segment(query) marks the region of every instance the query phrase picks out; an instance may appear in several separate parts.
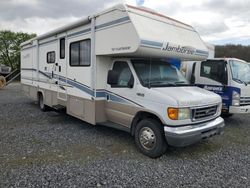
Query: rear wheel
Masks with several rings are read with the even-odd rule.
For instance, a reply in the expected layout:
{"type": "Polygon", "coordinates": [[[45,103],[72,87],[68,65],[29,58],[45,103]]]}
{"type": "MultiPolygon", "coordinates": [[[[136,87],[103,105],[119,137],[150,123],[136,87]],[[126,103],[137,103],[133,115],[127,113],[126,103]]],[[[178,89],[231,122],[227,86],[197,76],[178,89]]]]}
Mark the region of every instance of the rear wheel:
{"type": "Polygon", "coordinates": [[[40,93],[38,95],[38,102],[39,108],[43,111],[47,111],[48,110],[48,106],[44,104],[44,100],[43,95],[44,94],[40,93]]]}
{"type": "Polygon", "coordinates": [[[146,119],[141,121],[140,121],[136,127],[135,132],[135,143],[138,149],[144,154],[152,158],[156,158],[159,157],[165,153],[167,148],[167,145],[164,134],[163,127],[158,121],[151,119],[146,119]]]}

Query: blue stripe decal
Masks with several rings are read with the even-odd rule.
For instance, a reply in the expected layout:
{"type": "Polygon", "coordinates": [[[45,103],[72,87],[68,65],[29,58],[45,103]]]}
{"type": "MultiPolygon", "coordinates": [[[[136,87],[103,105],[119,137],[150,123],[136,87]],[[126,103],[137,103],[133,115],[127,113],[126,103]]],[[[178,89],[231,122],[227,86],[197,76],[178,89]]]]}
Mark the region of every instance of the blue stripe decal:
{"type": "MultiPolygon", "coordinates": [[[[105,27],[107,27],[118,24],[125,22],[130,21],[130,19],[127,15],[127,17],[125,17],[112,21],[96,26],[95,29],[101,29],[105,27]]],[[[87,29],[73,33],[68,35],[68,37],[71,37],[83,34],[90,32],[91,32],[91,28],[87,28],[87,29]]],[[[59,39],[54,39],[44,42],[39,43],[39,45],[44,45],[50,43],[56,42],[59,39]]],[[[37,45],[33,45],[33,46],[25,48],[23,50],[31,48],[36,46],[37,45]]]]}
{"type": "Polygon", "coordinates": [[[56,42],[58,39],[52,39],[52,40],[41,43],[38,44],[40,45],[44,45],[50,43],[56,42]]]}
{"type": "MultiPolygon", "coordinates": [[[[96,91],[96,98],[106,98],[108,94],[109,96],[111,101],[128,104],[134,104],[142,107],[144,107],[128,99],[122,97],[116,94],[102,89],[103,90],[96,91]]],[[[93,90],[89,87],[85,85],[75,81],[68,78],[66,80],[66,78],[56,74],[53,75],[57,77],[58,77],[60,81],[61,81],[74,87],[94,97],[94,90],[93,90]]],[[[39,70],[38,72],[48,78],[52,79],[52,74],[47,72],[43,72],[39,70]]],[[[22,70],[37,71],[36,69],[20,69],[22,70]]]]}
{"type": "Polygon", "coordinates": [[[207,57],[208,55],[209,54],[205,54],[195,53],[195,55],[207,57]]]}
{"type": "Polygon", "coordinates": [[[129,16],[125,17],[112,21],[99,25],[95,27],[95,29],[99,29],[113,25],[128,21],[130,21],[129,17],[127,17],[129,16]]]}
{"type": "Polygon", "coordinates": [[[25,48],[23,46],[22,50],[26,50],[34,47],[37,45],[33,45],[25,48]]]}
{"type": "Polygon", "coordinates": [[[69,79],[65,80],[67,79],[63,78],[60,77],[60,80],[66,83],[67,83],[72,86],[88,94],[92,96],[94,96],[94,91],[81,84],[80,84],[69,79]]]}
{"type": "Polygon", "coordinates": [[[206,56],[210,55],[209,54],[209,52],[207,51],[200,50],[196,50],[196,51],[195,55],[206,56]]]}
{"type": "MultiPolygon", "coordinates": [[[[161,49],[163,45],[163,43],[154,41],[145,40],[141,40],[141,46],[151,47],[154,48],[161,49]]],[[[195,55],[204,56],[208,56],[209,52],[201,50],[196,50],[195,55]]]]}
{"type": "Polygon", "coordinates": [[[208,55],[210,53],[208,51],[198,50],[196,50],[196,53],[200,54],[204,54],[208,55]]]}
{"type": "Polygon", "coordinates": [[[96,97],[99,98],[103,98],[107,97],[107,92],[105,91],[97,91],[96,93],[96,97]]]}
{"type": "Polygon", "coordinates": [[[68,35],[68,37],[70,37],[83,34],[90,32],[92,30],[89,28],[78,32],[73,33],[68,35]]]}
{"type": "Polygon", "coordinates": [[[151,46],[159,48],[162,48],[163,44],[163,43],[153,41],[145,40],[141,40],[141,45],[151,46]]]}

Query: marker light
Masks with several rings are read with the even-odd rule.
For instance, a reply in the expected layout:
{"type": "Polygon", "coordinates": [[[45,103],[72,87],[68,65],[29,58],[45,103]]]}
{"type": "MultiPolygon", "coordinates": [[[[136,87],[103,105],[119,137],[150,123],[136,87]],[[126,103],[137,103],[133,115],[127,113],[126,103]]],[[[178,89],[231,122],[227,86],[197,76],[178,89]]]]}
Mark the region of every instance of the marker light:
{"type": "Polygon", "coordinates": [[[168,117],[172,120],[181,120],[190,119],[190,109],[188,108],[168,108],[168,117]]]}

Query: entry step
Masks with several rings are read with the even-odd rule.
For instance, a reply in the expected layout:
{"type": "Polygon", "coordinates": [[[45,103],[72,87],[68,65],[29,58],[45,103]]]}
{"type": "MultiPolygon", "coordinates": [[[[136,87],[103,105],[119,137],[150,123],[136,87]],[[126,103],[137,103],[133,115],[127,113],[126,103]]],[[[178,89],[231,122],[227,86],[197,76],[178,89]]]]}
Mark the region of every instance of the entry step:
{"type": "Polygon", "coordinates": [[[52,108],[53,108],[58,111],[61,111],[66,109],[66,107],[59,104],[57,105],[52,106],[52,108]]]}

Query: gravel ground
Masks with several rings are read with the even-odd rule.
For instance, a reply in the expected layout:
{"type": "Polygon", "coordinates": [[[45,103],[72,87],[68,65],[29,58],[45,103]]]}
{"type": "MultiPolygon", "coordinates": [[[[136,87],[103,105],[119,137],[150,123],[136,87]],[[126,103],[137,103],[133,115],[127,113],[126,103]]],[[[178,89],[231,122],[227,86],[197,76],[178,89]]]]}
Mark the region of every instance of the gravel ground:
{"type": "Polygon", "coordinates": [[[94,127],[67,115],[63,112],[59,113],[53,111],[41,112],[35,103],[22,94],[20,84],[15,83],[0,91],[0,187],[250,187],[250,115],[236,115],[226,120],[225,133],[221,136],[217,136],[185,148],[170,148],[165,155],[157,159],[151,159],[143,155],[136,150],[133,139],[129,134],[113,129],[100,126],[94,127]]]}

